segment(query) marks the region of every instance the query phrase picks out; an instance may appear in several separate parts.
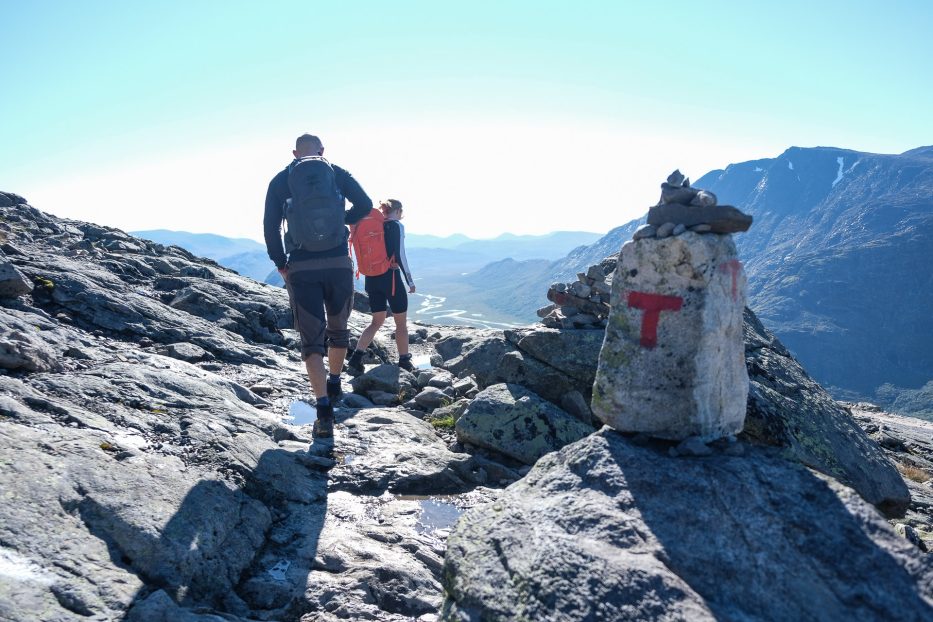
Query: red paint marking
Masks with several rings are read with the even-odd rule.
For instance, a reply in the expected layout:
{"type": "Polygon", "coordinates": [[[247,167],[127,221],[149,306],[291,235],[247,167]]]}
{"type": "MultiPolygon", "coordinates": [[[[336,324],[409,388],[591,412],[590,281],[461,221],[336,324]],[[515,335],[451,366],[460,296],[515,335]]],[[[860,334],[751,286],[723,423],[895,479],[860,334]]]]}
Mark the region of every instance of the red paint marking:
{"type": "Polygon", "coordinates": [[[644,311],[642,319],[640,343],[643,348],[654,348],[657,344],[657,328],[661,311],[679,311],[683,303],[683,298],[676,296],[669,296],[639,292],[629,292],[627,298],[628,307],[637,308],[644,311]]]}
{"type": "Polygon", "coordinates": [[[734,301],[737,301],[737,278],[742,269],[741,261],[734,259],[720,264],[719,269],[726,272],[731,272],[732,282],[732,287],[731,292],[734,301]]]}

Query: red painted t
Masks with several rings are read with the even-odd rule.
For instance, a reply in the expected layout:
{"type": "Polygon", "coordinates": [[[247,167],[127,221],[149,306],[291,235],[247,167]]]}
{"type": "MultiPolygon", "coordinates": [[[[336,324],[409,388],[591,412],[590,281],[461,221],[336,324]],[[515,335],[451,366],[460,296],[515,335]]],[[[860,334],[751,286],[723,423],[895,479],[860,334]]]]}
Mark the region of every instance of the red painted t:
{"type": "Polygon", "coordinates": [[[639,292],[629,292],[627,298],[628,307],[644,310],[641,327],[640,346],[647,348],[654,348],[657,344],[657,328],[661,311],[680,311],[684,300],[677,296],[669,296],[639,292]]]}

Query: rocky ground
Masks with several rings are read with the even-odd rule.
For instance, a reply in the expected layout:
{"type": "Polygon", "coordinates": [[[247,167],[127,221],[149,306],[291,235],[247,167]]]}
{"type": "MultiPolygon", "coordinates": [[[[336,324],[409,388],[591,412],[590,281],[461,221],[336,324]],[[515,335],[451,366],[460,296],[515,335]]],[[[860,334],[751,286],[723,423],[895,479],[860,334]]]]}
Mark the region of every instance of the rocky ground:
{"type": "MultiPolygon", "coordinates": [[[[0,620],[116,620],[208,622],[247,620],[426,620],[463,615],[464,607],[444,595],[473,593],[455,580],[456,558],[447,555],[447,536],[462,513],[490,517],[491,502],[542,480],[543,454],[594,441],[589,402],[603,331],[530,328],[506,332],[458,327],[412,326],[413,353],[421,368],[411,375],[385,363],[395,360],[390,324],[378,335],[363,377],[346,379],[333,442],[312,442],[310,397],[295,346],[285,290],[252,281],[175,247],[163,247],[102,226],[54,218],[26,205],[20,197],[0,193],[0,282],[0,577],[0,620]]],[[[858,519],[847,528],[881,531],[871,542],[888,548],[910,584],[927,572],[920,548],[932,529],[928,490],[919,480],[932,473],[929,431],[858,406],[853,417],[813,383],[773,336],[751,316],[746,318],[746,354],[752,386],[748,436],[734,445],[783,464],[788,458],[842,481],[906,527],[896,540],[875,509],[834,483],[858,519]],[[899,465],[908,489],[885,453],[899,465]]],[[[592,508],[558,519],[571,534],[586,528],[592,508]]],[[[719,615],[715,598],[698,589],[696,602],[719,615]]],[[[357,335],[367,323],[365,313],[353,313],[350,330],[357,335]]],[[[924,597],[911,595],[910,606],[922,607],[924,597]]],[[[826,530],[845,520],[833,513],[826,530]]]]}

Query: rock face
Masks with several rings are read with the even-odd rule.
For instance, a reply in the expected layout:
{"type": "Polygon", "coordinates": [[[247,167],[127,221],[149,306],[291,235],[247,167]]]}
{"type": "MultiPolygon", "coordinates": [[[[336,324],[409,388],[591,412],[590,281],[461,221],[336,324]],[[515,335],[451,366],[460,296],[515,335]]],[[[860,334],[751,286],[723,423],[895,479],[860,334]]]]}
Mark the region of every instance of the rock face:
{"type": "Polygon", "coordinates": [[[532,464],[542,456],[594,432],[591,427],[519,385],[503,384],[492,385],[480,392],[456,422],[456,432],[459,440],[495,450],[527,464],[532,464]]]}
{"type": "MultiPolygon", "coordinates": [[[[96,225],[53,218],[26,205],[14,195],[0,194],[0,226],[8,259],[37,286],[30,294],[0,300],[0,561],[0,620],[127,620],[133,622],[365,619],[396,622],[436,613],[441,605],[440,575],[446,532],[463,508],[492,499],[495,493],[477,483],[508,478],[511,471],[479,457],[451,451],[430,425],[403,411],[338,407],[335,445],[309,447],[310,426],[287,423],[289,414],[300,415],[308,389],[291,330],[286,291],[257,283],[174,248],[167,248],[96,225]],[[442,499],[398,498],[401,494],[452,495],[442,499]]],[[[368,322],[353,314],[350,327],[357,335],[368,322]]]]}
{"type": "MultiPolygon", "coordinates": [[[[457,401],[428,415],[412,400],[393,408],[378,408],[344,384],[345,397],[337,404],[335,442],[310,444],[311,406],[284,290],[259,284],[181,250],[133,238],[118,230],[44,215],[14,195],[0,193],[0,250],[35,288],[15,298],[0,300],[0,620],[126,620],[130,622],[240,622],[263,620],[433,620],[443,604],[441,574],[448,531],[463,510],[493,501],[499,493],[485,486],[513,484],[529,467],[515,469],[460,444],[440,425],[462,417],[478,389],[514,379],[541,396],[544,428],[566,416],[549,410],[560,403],[584,419],[602,335],[600,330],[494,331],[442,326],[417,328],[411,352],[446,367],[410,375],[372,366],[367,392],[392,404],[429,387],[457,401]]],[[[846,428],[826,395],[749,313],[745,352],[753,383],[762,389],[749,418],[762,421],[760,439],[841,479],[850,478],[865,497],[891,495],[892,481],[877,484],[887,460],[860,464],[859,452],[878,447],[859,430],[846,428]]],[[[931,514],[929,497],[917,494],[902,531],[925,537],[931,514]]],[[[371,362],[397,359],[388,327],[376,335],[371,362]]],[[[911,436],[898,445],[872,430],[886,447],[898,447],[898,463],[925,446],[911,436]]],[[[357,335],[369,320],[352,313],[349,327],[357,335]]],[[[567,528],[585,530],[594,518],[588,514],[567,528]]]]}
{"type": "Polygon", "coordinates": [[[467,512],[449,537],[443,577],[447,596],[442,620],[592,620],[596,619],[715,620],[893,619],[922,621],[933,617],[933,566],[925,555],[898,535],[852,491],[761,450],[750,450],[742,457],[670,458],[662,448],[636,445],[607,428],[542,459],[523,480],[507,489],[489,508],[467,512]]]}
{"type": "Polygon", "coordinates": [[[745,280],[731,237],[687,232],[679,236],[662,239],[640,239],[623,246],[612,284],[612,311],[600,357],[592,404],[594,415],[617,430],[646,433],[657,437],[677,440],[695,436],[710,440],[742,431],[748,382],[742,347],[742,311],[744,307],[745,280]]]}
{"type": "Polygon", "coordinates": [[[856,489],[862,497],[890,514],[901,515],[911,500],[908,488],[892,462],[885,457],[881,447],[864,433],[845,409],[831,398],[803,369],[776,337],[765,328],[750,310],[745,310],[745,353],[750,382],[744,438],[759,443],[782,447],[789,456],[856,489]]]}

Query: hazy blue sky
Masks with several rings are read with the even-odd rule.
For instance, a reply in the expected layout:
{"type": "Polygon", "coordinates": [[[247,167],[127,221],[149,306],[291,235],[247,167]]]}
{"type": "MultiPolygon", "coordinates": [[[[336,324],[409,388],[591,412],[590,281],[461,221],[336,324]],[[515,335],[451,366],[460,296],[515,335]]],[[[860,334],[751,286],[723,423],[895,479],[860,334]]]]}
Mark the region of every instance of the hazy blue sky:
{"type": "Polygon", "coordinates": [[[373,198],[392,196],[403,201],[410,232],[482,236],[568,229],[605,231],[642,214],[657,198],[657,184],[676,167],[694,178],[731,162],[775,156],[790,146],[833,146],[893,154],[933,142],[933,89],[929,75],[933,2],[907,2],[573,2],[308,2],[68,2],[0,0],[3,52],[0,58],[0,189],[18,192],[42,210],[128,229],[167,228],[258,238],[267,181],[288,162],[295,136],[307,130],[322,136],[328,157],[353,172],[373,198]]]}

